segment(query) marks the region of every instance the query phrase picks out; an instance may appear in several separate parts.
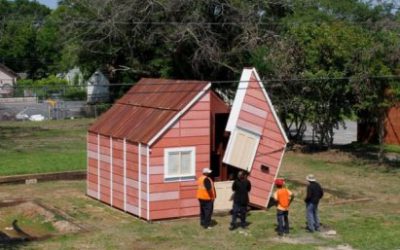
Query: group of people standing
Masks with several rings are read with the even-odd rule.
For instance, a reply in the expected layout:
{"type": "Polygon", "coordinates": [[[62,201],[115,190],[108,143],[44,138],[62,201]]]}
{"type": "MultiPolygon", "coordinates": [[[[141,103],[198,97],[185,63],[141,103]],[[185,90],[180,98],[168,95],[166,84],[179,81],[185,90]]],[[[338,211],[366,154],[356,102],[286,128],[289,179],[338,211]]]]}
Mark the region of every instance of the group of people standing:
{"type": "MultiPolygon", "coordinates": [[[[233,182],[232,187],[233,192],[232,201],[233,199],[232,218],[231,223],[229,229],[233,230],[237,228],[236,222],[239,217],[240,220],[240,226],[245,229],[248,225],[246,221],[247,209],[249,202],[249,193],[251,189],[251,183],[247,178],[247,174],[243,171],[238,171],[238,178],[233,182]]],[[[203,168],[203,174],[198,180],[197,198],[198,198],[200,205],[200,224],[203,228],[208,229],[212,228],[211,221],[213,210],[213,204],[216,197],[216,193],[213,181],[210,177],[210,174],[213,172],[208,168],[203,168]]]]}
{"type": "MultiPolygon", "coordinates": [[[[304,200],[306,205],[306,215],[307,223],[306,230],[311,233],[320,230],[320,223],[318,211],[318,205],[320,200],[323,196],[324,192],[320,184],[319,184],[314,176],[310,174],[305,178],[309,183],[306,192],[306,196],[304,200]]],[[[294,198],[293,193],[285,186],[284,179],[276,179],[275,182],[276,190],[273,197],[277,204],[277,222],[278,224],[277,229],[278,235],[289,234],[289,217],[288,219],[290,205],[294,198]]]]}
{"type": "MultiPolygon", "coordinates": [[[[240,227],[245,228],[249,225],[246,220],[247,210],[249,202],[249,193],[251,190],[251,184],[247,177],[247,173],[243,171],[238,171],[238,178],[233,182],[232,187],[233,194],[232,198],[233,204],[232,213],[232,217],[229,230],[235,230],[238,226],[236,222],[239,217],[240,221],[240,227]]],[[[208,168],[203,168],[203,174],[198,180],[197,198],[198,198],[200,205],[200,224],[203,228],[208,229],[212,228],[211,221],[213,210],[214,201],[216,198],[216,193],[213,181],[210,177],[212,171],[208,168]]],[[[289,207],[294,198],[293,194],[285,185],[284,179],[275,179],[275,185],[277,189],[272,197],[276,201],[277,209],[277,231],[280,236],[289,233],[289,207]]],[[[320,227],[320,224],[318,212],[318,204],[324,193],[321,186],[313,175],[308,175],[306,179],[309,183],[307,187],[307,192],[304,200],[306,204],[306,211],[307,225],[306,229],[310,232],[319,231],[320,227]]]]}

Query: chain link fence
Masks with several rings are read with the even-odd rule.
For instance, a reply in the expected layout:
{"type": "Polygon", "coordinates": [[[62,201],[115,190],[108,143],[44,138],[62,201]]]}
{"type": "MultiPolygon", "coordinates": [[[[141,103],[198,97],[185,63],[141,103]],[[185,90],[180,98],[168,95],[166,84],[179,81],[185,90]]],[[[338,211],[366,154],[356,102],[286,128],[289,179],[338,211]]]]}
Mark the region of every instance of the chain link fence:
{"type": "Polygon", "coordinates": [[[0,86],[0,121],[9,120],[50,120],[71,119],[83,117],[97,117],[111,106],[112,100],[119,98],[115,93],[115,89],[122,86],[113,86],[113,87],[101,85],[91,86],[70,86],[66,85],[56,86],[43,86],[39,87],[23,86],[17,86],[13,87],[9,85],[0,86]]]}

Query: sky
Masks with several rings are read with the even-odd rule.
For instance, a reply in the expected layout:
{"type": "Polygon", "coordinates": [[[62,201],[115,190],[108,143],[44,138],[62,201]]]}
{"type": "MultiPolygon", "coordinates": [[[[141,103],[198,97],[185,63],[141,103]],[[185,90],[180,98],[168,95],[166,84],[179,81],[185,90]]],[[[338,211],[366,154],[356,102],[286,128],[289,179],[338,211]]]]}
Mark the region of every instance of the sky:
{"type": "Polygon", "coordinates": [[[58,6],[57,5],[58,0],[35,0],[38,2],[42,4],[46,5],[51,8],[54,9],[58,6]]]}

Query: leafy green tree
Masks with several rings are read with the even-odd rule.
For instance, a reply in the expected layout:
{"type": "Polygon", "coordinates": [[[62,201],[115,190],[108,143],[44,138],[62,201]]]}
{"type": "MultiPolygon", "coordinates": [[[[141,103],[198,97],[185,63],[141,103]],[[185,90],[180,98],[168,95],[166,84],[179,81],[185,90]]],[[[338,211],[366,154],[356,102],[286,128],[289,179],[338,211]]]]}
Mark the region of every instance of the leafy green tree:
{"type": "Polygon", "coordinates": [[[369,76],[383,75],[390,75],[398,73],[398,53],[399,45],[398,36],[393,35],[398,28],[398,24],[394,19],[392,12],[379,6],[375,7],[356,1],[298,1],[292,6],[291,13],[280,20],[281,32],[279,37],[252,51],[251,61],[260,69],[263,75],[279,80],[266,83],[277,105],[285,128],[292,140],[301,141],[306,122],[310,123],[315,128],[319,144],[332,145],[333,128],[344,125],[343,119],[358,113],[360,121],[367,118],[383,121],[382,114],[384,109],[380,108],[378,113],[376,107],[382,106],[386,107],[383,91],[388,85],[383,81],[372,80],[369,76]],[[309,80],[296,81],[296,77],[309,80]]]}
{"type": "MultiPolygon", "coordinates": [[[[112,79],[123,79],[129,74],[134,77],[150,75],[154,76],[209,79],[231,79],[239,74],[243,66],[248,66],[250,51],[263,42],[266,37],[274,33],[266,21],[269,14],[274,12],[268,6],[268,1],[245,1],[223,0],[213,1],[199,0],[145,1],[134,1],[66,0],[61,2],[60,8],[64,9],[63,21],[66,25],[63,32],[71,49],[75,49],[78,59],[77,63],[90,72],[100,67],[104,69],[112,79]]],[[[67,50],[67,55],[72,54],[67,50]]],[[[64,57],[74,59],[68,56],[64,57]]]]}
{"type": "Polygon", "coordinates": [[[24,72],[28,73],[30,77],[39,78],[46,76],[50,71],[55,70],[55,65],[59,54],[56,45],[56,25],[47,22],[47,18],[50,13],[50,9],[45,6],[38,3],[25,0],[10,1],[2,0],[0,2],[0,60],[5,64],[17,72],[24,72]]]}

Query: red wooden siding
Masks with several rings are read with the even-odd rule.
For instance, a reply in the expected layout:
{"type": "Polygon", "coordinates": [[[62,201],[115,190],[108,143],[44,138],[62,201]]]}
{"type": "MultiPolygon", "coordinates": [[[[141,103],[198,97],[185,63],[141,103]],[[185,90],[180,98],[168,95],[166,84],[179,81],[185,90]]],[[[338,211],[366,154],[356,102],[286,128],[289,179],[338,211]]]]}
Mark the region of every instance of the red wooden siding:
{"type": "Polygon", "coordinates": [[[100,200],[105,203],[111,204],[111,188],[110,190],[111,185],[110,166],[111,168],[110,161],[110,138],[105,136],[100,135],[100,200]]]}
{"type": "Polygon", "coordinates": [[[211,132],[210,136],[212,141],[211,142],[211,149],[212,151],[216,151],[215,144],[215,133],[216,126],[215,122],[217,122],[214,120],[216,114],[229,114],[230,109],[229,107],[215,92],[211,91],[210,98],[211,119],[211,132]]]}
{"type": "Polygon", "coordinates": [[[88,152],[88,160],[87,193],[89,196],[98,199],[98,187],[100,187],[100,192],[99,197],[101,201],[114,207],[147,219],[147,185],[146,183],[147,179],[146,175],[147,171],[146,167],[147,162],[146,147],[141,145],[142,153],[140,157],[138,151],[139,146],[128,142],[125,143],[126,151],[124,156],[124,140],[95,134],[96,133],[89,133],[87,142],[88,152]],[[140,179],[142,183],[139,189],[139,171],[141,171],[140,179]],[[97,144],[98,137],[100,144],[97,144]],[[100,149],[99,155],[97,149],[100,149]],[[139,166],[139,158],[141,164],[139,166]]]}
{"type": "Polygon", "coordinates": [[[113,139],[112,142],[112,179],[112,194],[113,199],[112,202],[113,206],[123,210],[124,208],[124,163],[123,165],[124,158],[123,145],[124,141],[120,139],[113,139]]]}
{"type": "Polygon", "coordinates": [[[150,192],[149,198],[150,214],[150,220],[170,218],[195,215],[199,214],[198,202],[196,198],[196,193],[197,187],[196,180],[179,182],[164,182],[164,151],[166,148],[181,147],[196,147],[196,178],[201,175],[202,168],[210,166],[210,125],[211,121],[210,104],[210,90],[205,95],[174,124],[172,128],[167,131],[163,137],[152,146],[150,156],[149,176],[150,180],[149,186],[150,192]]]}
{"type": "Polygon", "coordinates": [[[88,163],[87,172],[87,194],[92,197],[97,199],[98,197],[98,155],[97,138],[97,134],[89,132],[87,136],[87,165],[88,163]]]}
{"type": "Polygon", "coordinates": [[[385,143],[390,144],[395,144],[400,145],[400,106],[398,105],[389,109],[385,123],[385,135],[384,139],[385,143]]]}
{"type": "Polygon", "coordinates": [[[284,149],[286,143],[278,125],[279,121],[276,120],[264,94],[257,81],[256,77],[253,72],[250,81],[239,116],[238,125],[241,120],[250,122],[258,129],[262,132],[260,141],[249,178],[252,184],[252,190],[250,194],[250,202],[256,205],[264,207],[266,206],[269,199],[269,195],[273,187],[273,182],[277,172],[284,149]],[[262,165],[268,166],[269,170],[268,172],[261,168],[262,165]]]}
{"type": "Polygon", "coordinates": [[[126,145],[126,202],[127,202],[126,206],[127,212],[131,213],[135,215],[139,216],[139,207],[141,204],[139,201],[139,153],[138,146],[127,142],[126,145]]]}

